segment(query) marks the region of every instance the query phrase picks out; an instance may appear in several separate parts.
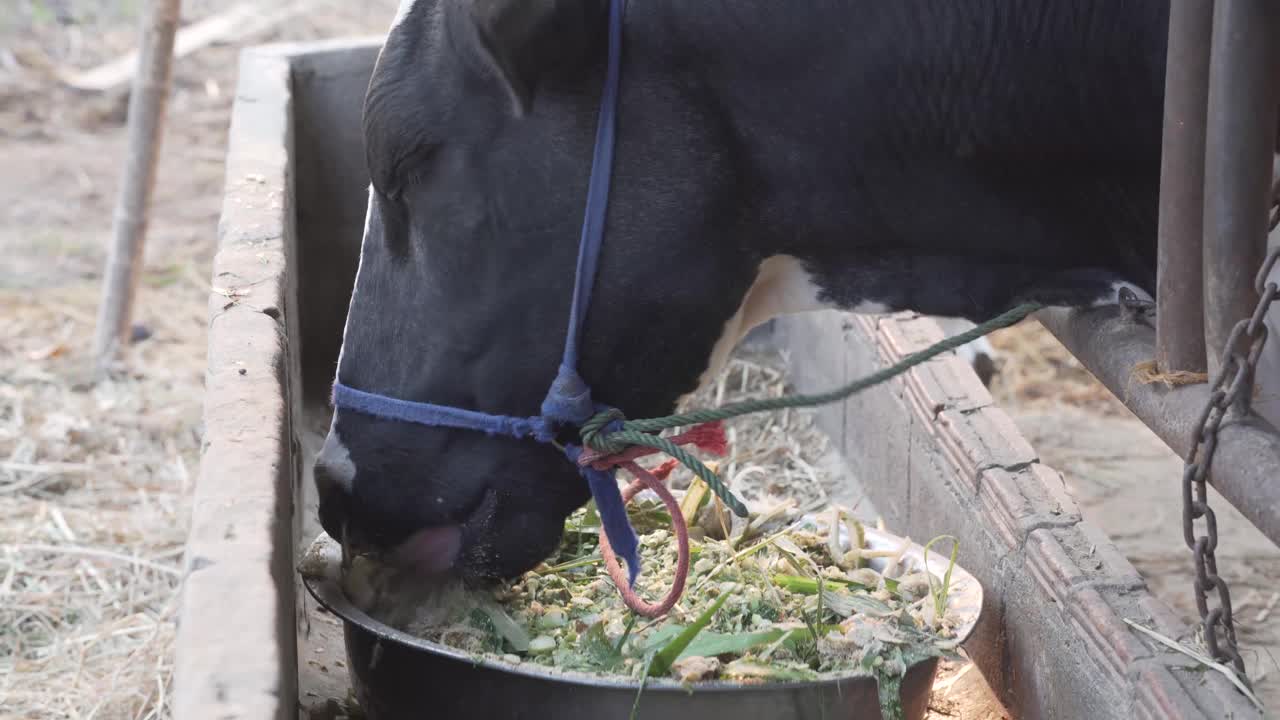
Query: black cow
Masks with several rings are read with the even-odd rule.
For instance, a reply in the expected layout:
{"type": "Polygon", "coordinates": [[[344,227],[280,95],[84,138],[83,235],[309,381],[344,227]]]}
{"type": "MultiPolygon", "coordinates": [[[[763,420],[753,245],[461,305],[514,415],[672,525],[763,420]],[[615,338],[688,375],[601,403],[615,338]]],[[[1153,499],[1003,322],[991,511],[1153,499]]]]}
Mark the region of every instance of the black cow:
{"type": "MultiPolygon", "coordinates": [[[[581,371],[598,399],[637,417],[662,415],[715,369],[747,329],[777,314],[832,307],[856,311],[906,310],[982,321],[1027,298],[1062,307],[1109,304],[1126,288],[1148,302],[1154,294],[1157,204],[1168,0],[814,0],[807,2],[644,0],[627,9],[617,152],[605,245],[583,345],[581,371]]],[[[337,372],[343,383],[366,391],[508,415],[535,415],[558,362],[566,325],[606,53],[607,0],[407,0],[386,42],[367,93],[364,126],[371,186],[366,233],[337,372]]],[[[322,523],[330,534],[430,571],[452,568],[471,579],[513,577],[553,551],[566,516],[589,496],[573,466],[552,447],[466,431],[423,427],[339,410],[316,467],[322,523]]]]}

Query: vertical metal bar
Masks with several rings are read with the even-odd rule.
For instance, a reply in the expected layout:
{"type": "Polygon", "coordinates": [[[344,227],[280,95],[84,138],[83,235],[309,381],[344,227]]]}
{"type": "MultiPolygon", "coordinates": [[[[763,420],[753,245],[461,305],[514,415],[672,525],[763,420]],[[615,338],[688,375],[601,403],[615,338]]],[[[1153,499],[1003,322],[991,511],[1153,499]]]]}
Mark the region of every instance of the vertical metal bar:
{"type": "Polygon", "coordinates": [[[1205,346],[1202,259],[1203,255],[1206,122],[1208,104],[1210,53],[1215,0],[1173,0],[1171,5],[1165,87],[1164,124],[1159,213],[1158,306],[1156,360],[1161,371],[1203,372],[1207,368],[1205,346]]]}
{"type": "Polygon", "coordinates": [[[1206,153],[1204,269],[1205,329],[1211,371],[1219,368],[1219,355],[1235,323],[1251,315],[1258,299],[1252,282],[1265,253],[1277,123],[1277,32],[1280,5],[1272,0],[1232,0],[1216,3],[1213,22],[1206,153]]]}

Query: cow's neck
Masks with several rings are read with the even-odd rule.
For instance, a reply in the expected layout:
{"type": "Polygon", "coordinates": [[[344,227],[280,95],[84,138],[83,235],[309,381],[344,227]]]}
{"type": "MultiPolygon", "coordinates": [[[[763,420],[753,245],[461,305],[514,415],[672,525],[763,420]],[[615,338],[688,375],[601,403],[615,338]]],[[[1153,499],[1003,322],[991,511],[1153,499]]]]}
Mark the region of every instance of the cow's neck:
{"type": "MultiPolygon", "coordinates": [[[[1021,215],[999,205],[1015,196],[974,182],[956,158],[990,145],[1009,155],[1133,144],[1155,111],[1155,150],[1158,154],[1159,103],[1134,97],[1133,88],[1163,77],[1150,57],[1163,56],[1159,27],[1139,34],[1119,11],[1109,13],[1111,32],[1128,35],[1123,46],[1092,31],[1077,39],[1090,48],[1066,47],[1067,60],[1100,56],[1140,78],[1110,78],[1097,67],[1082,68],[1066,90],[1054,90],[1012,39],[1001,40],[1002,18],[969,18],[987,30],[935,17],[949,6],[907,1],[860,15],[859,25],[831,13],[853,13],[845,3],[816,3],[799,10],[785,4],[710,4],[658,0],[630,5],[617,176],[610,211],[613,221],[584,343],[583,373],[602,398],[636,415],[667,412],[676,395],[719,372],[736,343],[754,326],[779,315],[831,307],[871,312],[910,306],[941,315],[953,298],[1019,278],[982,255],[985,236],[1016,235],[1021,215]],[[664,176],[650,178],[645,166],[656,158],[664,176]],[[930,17],[933,23],[914,28],[912,12],[930,17]],[[914,263],[906,276],[894,252],[914,263]],[[943,286],[960,276],[970,285],[943,286]],[[962,236],[981,227],[983,239],[962,236]]],[[[392,377],[391,387],[415,387],[417,397],[495,412],[528,412],[559,359],[544,334],[563,327],[574,249],[560,240],[576,236],[582,189],[555,180],[585,173],[586,158],[553,153],[518,169],[496,166],[493,176],[520,179],[495,207],[515,206],[533,218],[561,218],[545,228],[534,222],[527,242],[503,252],[503,260],[541,285],[471,273],[454,289],[425,269],[396,303],[417,327],[402,340],[402,356],[435,367],[438,355],[469,349],[469,361],[436,378],[392,377]],[[518,358],[532,379],[521,393],[489,398],[472,394],[480,381],[510,371],[508,358],[518,358]],[[493,318],[483,331],[458,317],[493,318]],[[421,287],[439,288],[434,298],[421,298],[421,287]],[[479,306],[463,313],[459,297],[479,306]],[[530,188],[538,188],[537,203],[526,202],[530,188]]],[[[584,112],[573,104],[551,102],[511,127],[512,134],[572,126],[556,112],[584,112]]],[[[425,114],[467,108],[466,125],[434,120],[458,145],[476,123],[472,106],[433,96],[419,105],[425,114]]],[[[1037,262],[1051,263],[1070,248],[1051,236],[991,252],[1037,254],[1037,262]]],[[[1051,3],[1040,21],[1066,44],[1076,37],[1064,18],[1085,8],[1051,3]]],[[[1111,242],[1115,233],[1096,232],[1085,222],[1062,229],[1074,245],[1111,242]]],[[[401,15],[421,16],[438,0],[404,0],[401,15]]],[[[481,196],[465,192],[447,209],[450,213],[481,196]]],[[[444,214],[424,205],[414,217],[427,219],[444,214]]],[[[992,16],[1006,12],[998,1],[986,9],[992,16]]],[[[972,2],[956,12],[981,14],[972,2]]],[[[1080,255],[1113,252],[1087,246],[1080,255]]],[[[1036,163],[1019,159],[1018,173],[1036,163]]],[[[415,60],[412,71],[430,77],[415,60]]],[[[441,246],[444,261],[456,251],[441,246]]],[[[447,142],[439,161],[454,151],[447,142]]]]}
{"type": "Polygon", "coordinates": [[[1054,159],[1088,158],[1117,145],[1129,156],[1114,168],[1158,167],[1160,89],[1163,80],[1164,28],[1151,20],[1167,12],[1167,4],[1154,0],[1120,9],[1102,0],[1045,5],[1040,12],[1021,4],[904,2],[860,12],[846,3],[786,4],[691,4],[674,1],[632,5],[638,32],[672,32],[686,81],[715,96],[738,165],[760,195],[743,199],[762,209],[752,252],[762,259],[757,276],[721,329],[700,380],[705,383],[722,369],[734,347],[751,329],[779,315],[830,308],[873,313],[907,308],[968,318],[997,310],[1007,287],[1036,283],[1043,268],[1068,267],[1079,258],[1103,258],[1102,270],[1141,269],[1146,259],[1126,257],[1115,237],[1128,235],[1135,246],[1153,239],[1153,184],[1123,177],[1110,184],[1105,160],[1084,171],[1079,185],[1023,184],[1018,174],[1049,175],[1035,158],[1054,159]],[[1059,211],[1068,218],[1039,239],[1025,218],[1054,225],[1059,211]],[[1108,18],[1083,30],[1078,24],[1092,15],[1108,18]],[[1054,197],[1079,193],[1079,207],[1054,197]],[[983,171],[1001,176],[995,185],[984,185],[983,171]],[[985,154],[996,160],[967,163],[965,157],[985,154]],[[1039,47],[1028,48],[1027,37],[1039,37],[1039,47]]]}

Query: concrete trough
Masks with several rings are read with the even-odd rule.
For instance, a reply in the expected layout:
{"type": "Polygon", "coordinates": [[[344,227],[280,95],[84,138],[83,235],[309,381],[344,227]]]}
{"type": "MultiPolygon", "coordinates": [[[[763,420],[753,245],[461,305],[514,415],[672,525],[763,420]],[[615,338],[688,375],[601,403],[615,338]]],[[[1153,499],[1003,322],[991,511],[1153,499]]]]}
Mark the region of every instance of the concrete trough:
{"type": "MultiPolygon", "coordinates": [[[[309,467],[328,419],[327,399],[362,234],[367,187],[359,122],[362,97],[379,47],[377,38],[312,44],[252,48],[243,54],[230,135],[225,196],[211,298],[204,453],[195,498],[180,614],[173,707],[178,720],[250,719],[326,716],[348,696],[340,625],[301,591],[295,569],[297,550],[317,533],[309,467]]],[[[1082,520],[1058,473],[1042,464],[966,363],[950,355],[934,360],[902,378],[820,412],[820,421],[894,531],[917,538],[951,533],[961,540],[961,563],[984,584],[984,617],[965,648],[1008,709],[1018,718],[1253,718],[1262,716],[1217,673],[1205,672],[1126,626],[1125,618],[1175,638],[1183,633],[1169,610],[1150,595],[1139,575],[1097,528],[1082,520]]],[[[869,317],[822,313],[779,320],[754,336],[791,352],[793,381],[804,391],[825,389],[883,366],[943,336],[933,319],[900,315],[869,317]]]]}

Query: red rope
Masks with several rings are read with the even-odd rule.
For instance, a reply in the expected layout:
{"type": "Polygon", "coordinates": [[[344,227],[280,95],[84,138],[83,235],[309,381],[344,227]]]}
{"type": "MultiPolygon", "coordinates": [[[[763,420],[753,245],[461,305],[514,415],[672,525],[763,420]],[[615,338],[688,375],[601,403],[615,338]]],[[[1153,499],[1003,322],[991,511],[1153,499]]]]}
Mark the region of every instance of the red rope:
{"type": "Polygon", "coordinates": [[[616,558],[603,528],[599,534],[599,547],[607,571],[627,606],[635,612],[645,617],[656,618],[668,612],[680,598],[685,586],[689,564],[688,530],[678,504],[668,488],[650,472],[633,462],[626,462],[621,466],[638,478],[623,490],[622,498],[627,502],[646,487],[658,494],[671,515],[677,542],[677,563],[673,584],[664,599],[657,603],[651,603],[642,598],[628,583],[628,572],[616,558]]]}
{"type": "MultiPolygon", "coordinates": [[[[666,614],[678,602],[685,588],[690,561],[688,529],[677,501],[664,482],[678,463],[671,459],[651,472],[637,464],[634,460],[658,451],[645,447],[633,447],[617,455],[605,456],[590,450],[585,451],[578,462],[602,470],[618,467],[634,475],[635,480],[623,490],[622,497],[625,504],[646,488],[658,495],[670,514],[677,543],[677,563],[672,587],[660,602],[652,603],[640,597],[629,584],[627,571],[618,560],[603,529],[599,532],[599,547],[607,572],[628,608],[645,617],[656,618],[666,614]]],[[[698,425],[685,433],[669,438],[677,445],[693,445],[706,452],[722,456],[726,450],[726,442],[721,421],[698,425]]]]}

